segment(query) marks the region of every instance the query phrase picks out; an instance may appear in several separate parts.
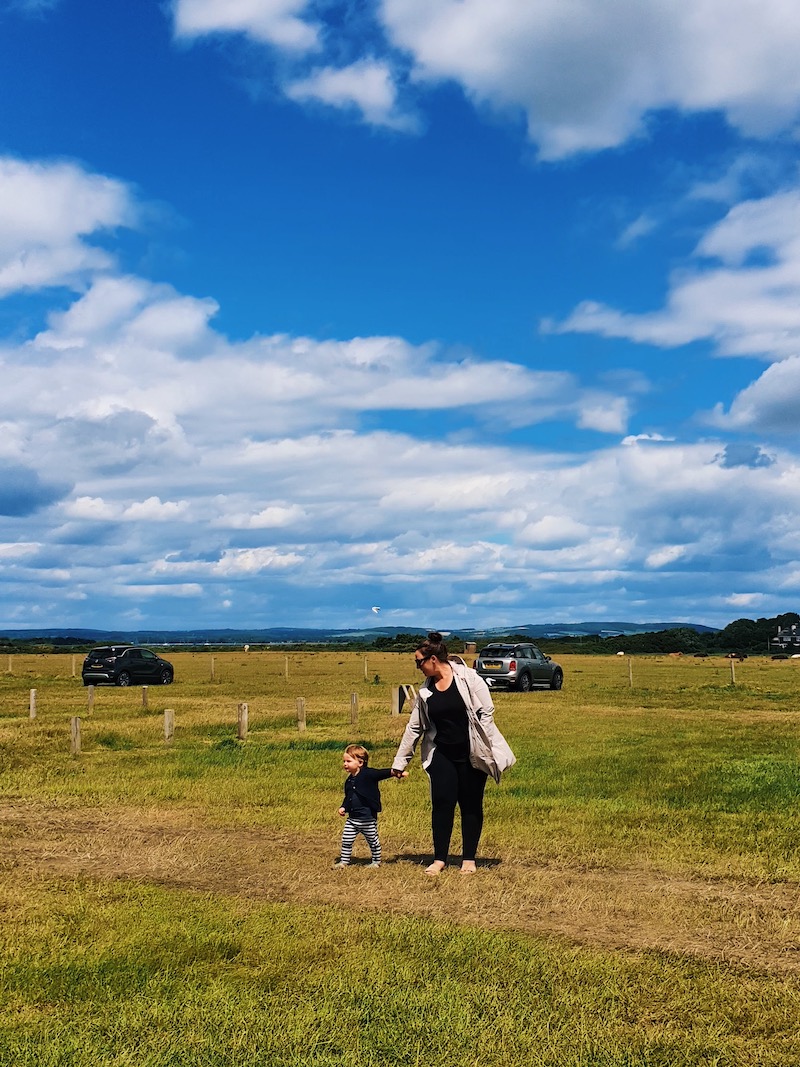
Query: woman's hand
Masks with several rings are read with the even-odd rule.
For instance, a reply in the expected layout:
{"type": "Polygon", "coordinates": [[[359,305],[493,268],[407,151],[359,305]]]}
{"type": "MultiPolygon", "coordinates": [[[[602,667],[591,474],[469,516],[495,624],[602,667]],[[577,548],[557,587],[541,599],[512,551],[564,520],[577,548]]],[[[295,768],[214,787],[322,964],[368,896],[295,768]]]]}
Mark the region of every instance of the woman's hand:
{"type": "Polygon", "coordinates": [[[346,810],[343,806],[338,809],[338,813],[340,816],[344,816],[348,813],[346,813],[346,810]]]}
{"type": "Polygon", "coordinates": [[[404,770],[405,771],[401,771],[394,769],[392,769],[391,773],[394,778],[402,779],[408,777],[408,772],[404,770]]]}

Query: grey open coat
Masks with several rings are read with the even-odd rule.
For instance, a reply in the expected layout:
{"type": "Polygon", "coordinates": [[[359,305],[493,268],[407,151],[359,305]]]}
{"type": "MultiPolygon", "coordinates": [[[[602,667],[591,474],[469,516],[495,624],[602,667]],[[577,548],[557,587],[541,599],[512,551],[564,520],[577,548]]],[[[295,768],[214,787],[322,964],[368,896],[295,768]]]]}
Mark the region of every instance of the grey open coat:
{"type": "MultiPolygon", "coordinates": [[[[466,706],[469,724],[470,748],[470,762],[476,768],[490,775],[499,783],[501,773],[516,761],[513,753],[494,722],[494,706],[488,686],[475,671],[455,662],[450,662],[457,689],[466,706]]],[[[432,691],[433,682],[427,679],[420,688],[392,766],[393,770],[403,771],[411,760],[421,737],[421,756],[423,768],[428,769],[436,748],[436,728],[429,716],[427,703],[432,691]]]]}

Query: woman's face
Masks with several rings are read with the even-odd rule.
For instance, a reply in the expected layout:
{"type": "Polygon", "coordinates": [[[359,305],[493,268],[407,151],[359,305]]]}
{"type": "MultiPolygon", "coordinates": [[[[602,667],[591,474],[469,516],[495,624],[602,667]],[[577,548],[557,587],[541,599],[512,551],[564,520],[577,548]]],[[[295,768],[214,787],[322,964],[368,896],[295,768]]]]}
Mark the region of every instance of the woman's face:
{"type": "Polygon", "coordinates": [[[419,649],[414,653],[416,666],[422,673],[426,677],[430,677],[437,673],[439,662],[435,655],[431,654],[426,655],[422,650],[419,649]]]}

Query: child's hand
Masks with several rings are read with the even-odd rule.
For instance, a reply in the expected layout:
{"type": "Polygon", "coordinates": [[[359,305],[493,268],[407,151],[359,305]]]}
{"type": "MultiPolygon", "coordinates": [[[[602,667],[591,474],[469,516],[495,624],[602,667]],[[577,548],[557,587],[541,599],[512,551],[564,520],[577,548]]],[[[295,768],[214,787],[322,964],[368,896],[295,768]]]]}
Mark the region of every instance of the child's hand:
{"type": "Polygon", "coordinates": [[[338,814],[341,816],[345,816],[347,814],[345,808],[341,806],[338,810],[338,814]]]}
{"type": "Polygon", "coordinates": [[[406,778],[410,775],[407,771],[403,771],[401,772],[396,772],[394,776],[398,778],[406,778]]]}

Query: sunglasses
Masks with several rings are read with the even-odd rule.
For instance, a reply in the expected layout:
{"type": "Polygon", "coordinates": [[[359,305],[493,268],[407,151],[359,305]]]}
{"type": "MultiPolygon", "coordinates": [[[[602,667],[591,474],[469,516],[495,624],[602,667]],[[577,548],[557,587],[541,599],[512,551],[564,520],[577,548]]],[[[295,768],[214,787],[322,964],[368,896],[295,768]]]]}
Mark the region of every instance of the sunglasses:
{"type": "Polygon", "coordinates": [[[415,658],[415,663],[417,668],[421,669],[423,664],[429,659],[430,659],[433,654],[428,655],[421,658],[415,658]]]}

